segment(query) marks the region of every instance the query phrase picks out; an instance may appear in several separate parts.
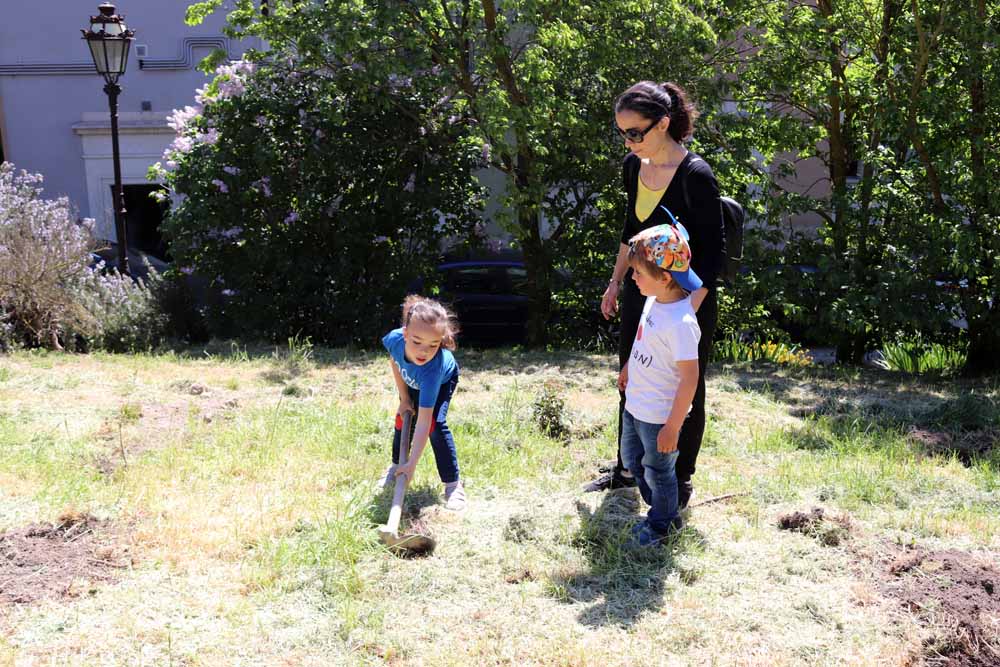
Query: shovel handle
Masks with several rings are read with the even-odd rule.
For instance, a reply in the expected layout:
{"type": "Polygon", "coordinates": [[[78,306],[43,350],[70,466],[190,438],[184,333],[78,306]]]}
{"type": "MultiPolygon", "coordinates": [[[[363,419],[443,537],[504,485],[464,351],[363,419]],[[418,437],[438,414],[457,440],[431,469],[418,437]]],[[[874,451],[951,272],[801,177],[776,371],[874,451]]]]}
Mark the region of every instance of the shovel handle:
{"type": "MultiPolygon", "coordinates": [[[[396,534],[401,517],[403,501],[406,489],[410,480],[405,476],[397,476],[395,480],[395,486],[392,504],[386,526],[391,533],[396,534]]],[[[410,434],[412,419],[412,413],[404,412],[402,416],[402,426],[400,435],[399,464],[404,465],[408,462],[410,445],[410,434]]]]}

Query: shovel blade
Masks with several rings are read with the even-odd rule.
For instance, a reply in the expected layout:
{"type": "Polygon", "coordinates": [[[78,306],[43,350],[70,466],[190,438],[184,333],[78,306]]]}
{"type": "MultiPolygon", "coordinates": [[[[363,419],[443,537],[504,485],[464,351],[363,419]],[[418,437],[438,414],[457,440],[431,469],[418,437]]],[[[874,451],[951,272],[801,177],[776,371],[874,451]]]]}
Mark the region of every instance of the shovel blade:
{"type": "Polygon", "coordinates": [[[433,552],[436,546],[435,542],[431,537],[415,533],[406,533],[400,534],[390,530],[385,526],[380,526],[378,532],[380,539],[390,550],[400,555],[427,555],[433,552]]]}

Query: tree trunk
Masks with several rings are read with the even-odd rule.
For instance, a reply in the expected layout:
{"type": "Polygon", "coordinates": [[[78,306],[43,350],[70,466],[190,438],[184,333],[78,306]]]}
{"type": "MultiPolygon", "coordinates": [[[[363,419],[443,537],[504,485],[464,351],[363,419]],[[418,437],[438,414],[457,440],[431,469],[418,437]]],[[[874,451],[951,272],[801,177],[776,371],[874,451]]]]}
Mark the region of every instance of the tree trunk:
{"type": "MultiPolygon", "coordinates": [[[[977,273],[986,276],[990,284],[994,285],[996,256],[995,249],[991,247],[992,234],[982,228],[984,218],[988,220],[990,201],[987,181],[992,175],[988,173],[984,147],[986,143],[986,107],[983,76],[986,55],[982,35],[986,28],[985,0],[977,0],[972,21],[978,28],[967,47],[970,58],[968,81],[971,111],[967,134],[970,146],[972,187],[969,221],[979,241],[977,245],[982,256],[977,273]]],[[[993,295],[992,304],[988,305],[982,297],[976,275],[966,276],[971,293],[966,305],[966,314],[969,324],[969,351],[963,374],[971,376],[1000,372],[1000,306],[997,295],[993,295]]]]}
{"type": "Polygon", "coordinates": [[[528,281],[529,315],[527,337],[528,345],[532,347],[543,347],[547,341],[547,331],[551,310],[551,263],[548,254],[548,248],[540,237],[538,209],[524,204],[517,211],[520,227],[527,232],[523,239],[522,244],[528,281]]]}
{"type": "Polygon", "coordinates": [[[969,346],[967,360],[962,372],[968,377],[1000,373],[1000,307],[994,302],[993,306],[979,317],[969,318],[969,346]]]}

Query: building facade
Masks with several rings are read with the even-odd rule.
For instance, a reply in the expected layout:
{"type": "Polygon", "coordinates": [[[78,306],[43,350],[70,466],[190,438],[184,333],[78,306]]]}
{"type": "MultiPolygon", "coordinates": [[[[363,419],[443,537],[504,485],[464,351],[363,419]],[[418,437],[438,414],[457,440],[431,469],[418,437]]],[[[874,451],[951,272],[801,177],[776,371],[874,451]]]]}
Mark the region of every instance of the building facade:
{"type": "MultiPolygon", "coordinates": [[[[89,27],[90,16],[98,13],[99,0],[50,0],[32,5],[33,21],[0,23],[0,157],[29,172],[43,174],[46,197],[67,197],[79,216],[95,218],[98,238],[115,241],[112,195],[113,171],[108,99],[80,31],[89,27]]],[[[122,177],[125,189],[129,245],[161,257],[163,250],[157,229],[162,213],[148,195],[157,186],[146,178],[148,168],[159,160],[175,134],[166,121],[172,110],[193,104],[195,92],[210,79],[195,68],[201,59],[217,48],[236,58],[253,43],[234,44],[220,33],[226,17],[221,12],[208,17],[202,25],[188,26],[184,21],[188,1],[151,2],[147,0],[118,0],[117,9],[135,35],[127,71],[121,79],[122,92],[119,98],[119,131],[122,177]]]]}

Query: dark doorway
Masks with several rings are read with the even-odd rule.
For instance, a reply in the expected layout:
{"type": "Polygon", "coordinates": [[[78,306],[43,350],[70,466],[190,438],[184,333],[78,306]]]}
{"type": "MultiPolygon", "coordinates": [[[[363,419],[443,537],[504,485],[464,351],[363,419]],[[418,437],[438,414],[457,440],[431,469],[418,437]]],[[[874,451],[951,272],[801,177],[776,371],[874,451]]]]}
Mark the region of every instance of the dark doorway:
{"type": "MultiPolygon", "coordinates": [[[[147,185],[123,185],[126,212],[126,234],[129,247],[140,250],[145,253],[166,261],[171,261],[166,244],[160,232],[160,226],[168,207],[168,202],[159,203],[150,196],[153,192],[165,190],[161,185],[151,184],[147,185]]],[[[114,186],[112,185],[112,201],[114,201],[114,186]]]]}
{"type": "Polygon", "coordinates": [[[3,163],[5,160],[3,148],[3,138],[2,127],[0,127],[0,163],[3,163]]]}

